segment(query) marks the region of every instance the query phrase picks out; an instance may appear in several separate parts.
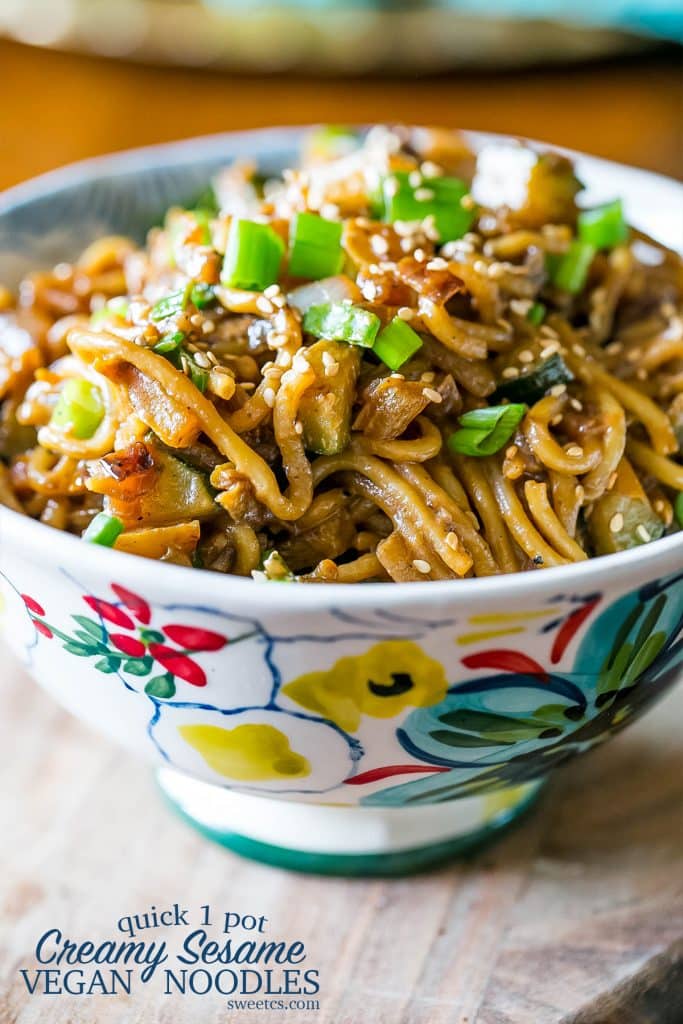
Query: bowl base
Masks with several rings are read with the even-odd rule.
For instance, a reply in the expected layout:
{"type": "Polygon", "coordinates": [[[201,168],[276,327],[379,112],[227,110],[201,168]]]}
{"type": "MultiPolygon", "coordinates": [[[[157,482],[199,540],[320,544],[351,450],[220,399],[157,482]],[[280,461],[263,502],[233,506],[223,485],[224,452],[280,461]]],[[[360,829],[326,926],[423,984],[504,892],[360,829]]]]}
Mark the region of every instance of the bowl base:
{"type": "Polygon", "coordinates": [[[180,817],[210,839],[247,858],[295,871],[344,876],[390,876],[416,872],[464,855],[491,841],[529,810],[543,784],[543,780],[443,803],[416,807],[363,807],[301,803],[235,792],[197,780],[170,769],[160,769],[156,777],[166,799],[180,817]]]}

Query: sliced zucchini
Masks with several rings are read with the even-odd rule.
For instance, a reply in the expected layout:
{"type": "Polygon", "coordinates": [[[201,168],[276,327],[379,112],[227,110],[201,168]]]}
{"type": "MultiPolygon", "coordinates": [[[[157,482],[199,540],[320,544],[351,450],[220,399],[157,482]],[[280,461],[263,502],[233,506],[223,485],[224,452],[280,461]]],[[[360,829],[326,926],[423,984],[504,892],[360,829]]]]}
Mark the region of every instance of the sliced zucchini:
{"type": "Polygon", "coordinates": [[[652,509],[646,499],[634,498],[612,491],[600,498],[595,504],[587,525],[596,554],[607,554],[625,550],[644,544],[661,537],[664,532],[664,524],[652,509]]]}
{"type": "Polygon", "coordinates": [[[308,450],[323,454],[336,454],[344,450],[350,440],[350,427],[355,388],[362,355],[356,347],[336,341],[321,340],[305,349],[307,358],[316,375],[316,382],[303,395],[299,408],[299,418],[303,426],[303,442],[308,450]]]}
{"type": "Polygon", "coordinates": [[[216,514],[219,510],[205,474],[163,451],[149,447],[155,471],[145,479],[144,489],[137,493],[128,489],[117,495],[112,488],[108,489],[104,502],[105,511],[119,517],[129,529],[133,527],[155,527],[207,517],[216,514]]]}
{"type": "Polygon", "coordinates": [[[515,365],[520,371],[519,376],[509,379],[499,376],[499,383],[494,397],[499,400],[505,398],[511,402],[532,405],[546,394],[550,388],[560,384],[568,384],[575,377],[558,352],[544,360],[539,358],[536,362],[521,365],[517,362],[511,362],[507,365],[515,365]]]}

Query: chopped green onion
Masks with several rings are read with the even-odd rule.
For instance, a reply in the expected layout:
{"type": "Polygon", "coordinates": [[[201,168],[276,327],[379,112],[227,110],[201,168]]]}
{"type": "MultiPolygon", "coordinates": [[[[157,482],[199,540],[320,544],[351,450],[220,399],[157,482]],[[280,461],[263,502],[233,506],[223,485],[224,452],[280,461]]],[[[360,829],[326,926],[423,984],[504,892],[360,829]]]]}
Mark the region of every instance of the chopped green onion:
{"type": "Polygon", "coordinates": [[[212,304],[215,300],[215,293],[212,286],[201,282],[197,282],[192,285],[189,295],[190,302],[198,309],[203,309],[212,304]]]}
{"type": "Polygon", "coordinates": [[[677,496],[674,506],[675,517],[677,522],[679,526],[683,529],[683,492],[680,492],[677,496]]]}
{"type": "Polygon", "coordinates": [[[104,405],[101,391],[92,383],[82,378],[71,378],[65,383],[50,420],[51,425],[67,429],[76,439],[89,439],[94,435],[104,416],[104,405]]]}
{"type": "Polygon", "coordinates": [[[454,177],[423,178],[418,186],[411,185],[409,172],[397,172],[383,180],[384,219],[392,223],[396,221],[419,222],[430,216],[434,218],[434,225],[440,243],[459,239],[468,231],[477,215],[476,208],[462,205],[462,201],[469,193],[469,187],[466,182],[454,177]]]}
{"type": "Polygon", "coordinates": [[[413,355],[422,347],[423,342],[419,335],[402,319],[395,317],[379,334],[373,346],[373,351],[391,370],[397,370],[413,355]]]}
{"type": "Polygon", "coordinates": [[[127,297],[123,296],[118,296],[107,301],[102,308],[94,311],[91,315],[90,321],[93,326],[106,320],[113,315],[123,318],[127,318],[129,307],[129,301],[127,297]]]}
{"type": "Polygon", "coordinates": [[[162,354],[173,352],[180,348],[185,339],[185,332],[178,331],[163,335],[159,342],[153,346],[153,351],[162,354]]]}
{"type": "Polygon", "coordinates": [[[624,218],[621,200],[615,201],[581,212],[578,217],[578,233],[581,240],[599,249],[611,248],[623,242],[628,238],[629,230],[624,218]]]}
{"type": "Polygon", "coordinates": [[[316,280],[337,274],[341,268],[344,256],[341,247],[342,223],[328,220],[312,213],[299,213],[294,219],[291,229],[291,252],[289,262],[289,271],[292,276],[316,280]]]}
{"type": "Polygon", "coordinates": [[[150,315],[151,319],[155,321],[159,321],[167,318],[182,312],[186,305],[191,287],[191,282],[186,287],[161,298],[153,306],[150,315]]]}
{"type": "Polygon", "coordinates": [[[595,247],[591,244],[576,238],[570,245],[568,250],[551,270],[551,280],[559,288],[572,294],[578,294],[584,287],[590,267],[596,252],[595,247]]]}
{"type": "Polygon", "coordinates": [[[326,304],[311,306],[304,316],[303,327],[306,332],[320,338],[336,341],[342,341],[368,348],[372,348],[382,323],[377,315],[363,308],[344,303],[326,304]]]}
{"type": "Polygon", "coordinates": [[[276,283],[285,246],[279,235],[268,225],[234,217],[229,231],[222,273],[222,283],[229,287],[262,291],[271,284],[276,283]]]}
{"type": "Polygon", "coordinates": [[[124,526],[123,522],[115,516],[110,515],[104,512],[100,512],[92,520],[82,535],[82,539],[88,542],[107,547],[113,547],[119,535],[123,532],[124,526]]]}
{"type": "Polygon", "coordinates": [[[520,403],[489,407],[470,411],[460,417],[459,422],[463,429],[457,431],[448,438],[448,445],[453,451],[461,454],[475,456],[487,456],[496,453],[510,440],[526,411],[526,405],[520,403]]]}
{"type": "Polygon", "coordinates": [[[532,324],[536,326],[540,325],[544,320],[547,310],[545,304],[535,301],[528,311],[526,319],[532,324]]]}
{"type": "Polygon", "coordinates": [[[209,371],[199,366],[187,352],[180,352],[179,367],[191,380],[200,392],[204,393],[208,384],[210,375],[209,371]]]}

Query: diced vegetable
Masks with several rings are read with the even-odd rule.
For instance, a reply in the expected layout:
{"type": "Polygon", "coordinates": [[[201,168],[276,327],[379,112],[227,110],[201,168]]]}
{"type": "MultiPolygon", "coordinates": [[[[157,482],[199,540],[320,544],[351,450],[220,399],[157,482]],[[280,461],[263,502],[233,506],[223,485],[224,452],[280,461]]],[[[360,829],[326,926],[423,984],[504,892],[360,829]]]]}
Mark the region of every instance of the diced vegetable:
{"type": "Polygon", "coordinates": [[[201,282],[197,282],[192,285],[189,295],[190,302],[198,309],[203,309],[214,303],[215,299],[215,292],[211,285],[201,282]]]}
{"type": "Polygon", "coordinates": [[[371,382],[365,390],[363,404],[353,425],[355,430],[360,430],[368,437],[379,440],[389,440],[399,437],[415,419],[429,404],[430,400],[425,394],[425,384],[418,380],[407,380],[387,375],[371,382]]]}
{"type": "Polygon", "coordinates": [[[592,513],[587,521],[587,528],[597,554],[608,554],[638,546],[661,537],[664,531],[664,523],[654,512],[647,501],[611,491],[607,493],[595,502],[592,513]]]}
{"type": "Polygon", "coordinates": [[[379,334],[374,344],[373,349],[376,355],[392,370],[396,371],[413,355],[422,347],[422,338],[402,319],[395,317],[379,334]]]}
{"type": "Polygon", "coordinates": [[[117,550],[149,558],[173,561],[177,553],[190,557],[194,554],[201,535],[201,528],[198,519],[189,522],[137,530],[132,530],[122,534],[116,541],[115,546],[117,550]]]}
{"type": "Polygon", "coordinates": [[[158,300],[152,308],[150,315],[151,319],[155,321],[159,321],[180,313],[186,306],[191,286],[190,282],[186,287],[176,291],[158,300]]]}
{"type": "Polygon", "coordinates": [[[526,404],[509,404],[472,410],[462,415],[459,419],[462,428],[449,437],[448,444],[452,451],[465,455],[478,456],[491,455],[500,450],[511,438],[526,412],[526,404]]]}
{"type": "Polygon", "coordinates": [[[178,350],[181,346],[185,339],[185,333],[179,331],[163,335],[159,342],[153,346],[153,350],[160,354],[166,354],[178,350]]]}
{"type": "Polygon", "coordinates": [[[530,308],[527,314],[527,320],[535,326],[539,326],[543,321],[547,311],[545,305],[539,302],[535,302],[530,308]]]}
{"type": "Polygon", "coordinates": [[[102,308],[96,310],[91,314],[90,321],[92,325],[96,325],[105,321],[113,316],[120,317],[126,319],[129,307],[129,300],[124,296],[120,296],[111,299],[106,302],[102,308]]]}
{"type": "Polygon", "coordinates": [[[348,300],[352,303],[361,301],[362,295],[356,283],[344,275],[336,275],[331,277],[302,285],[288,293],[287,299],[288,304],[303,314],[313,306],[328,303],[340,303],[348,300]]]}
{"type": "Polygon", "coordinates": [[[611,202],[580,213],[578,219],[578,233],[581,240],[599,249],[611,248],[625,241],[628,237],[629,231],[624,218],[621,200],[611,202]]]}
{"type": "Polygon", "coordinates": [[[262,290],[276,282],[285,248],[284,243],[278,234],[269,225],[234,217],[230,227],[221,277],[222,283],[229,287],[253,290],[262,290]]]}
{"type": "Polygon", "coordinates": [[[462,202],[469,194],[469,186],[465,181],[452,177],[422,178],[419,183],[412,184],[409,172],[397,172],[383,180],[382,193],[385,220],[392,223],[396,221],[422,221],[427,217],[433,217],[439,243],[459,239],[469,230],[477,215],[476,207],[467,201],[464,206],[462,202]]]}
{"type": "Polygon", "coordinates": [[[308,450],[324,454],[338,454],[349,444],[351,415],[361,356],[357,348],[340,342],[323,340],[312,345],[306,349],[306,356],[316,375],[316,383],[304,392],[299,407],[299,419],[303,426],[303,443],[308,450]]]}
{"type": "Polygon", "coordinates": [[[677,495],[674,506],[674,512],[676,520],[679,526],[683,529],[683,491],[677,495]]]}
{"type": "Polygon", "coordinates": [[[341,247],[342,223],[328,220],[312,213],[298,213],[293,221],[290,233],[291,249],[288,268],[291,275],[315,280],[327,277],[338,273],[343,263],[343,253],[341,247]]]}
{"type": "Polygon", "coordinates": [[[373,346],[381,325],[379,316],[363,308],[344,303],[325,303],[308,309],[303,320],[303,327],[306,332],[320,338],[346,342],[368,348],[373,346]]]}
{"type": "Polygon", "coordinates": [[[107,547],[113,547],[117,539],[124,530],[124,525],[118,517],[102,512],[93,518],[89,525],[82,535],[82,539],[88,542],[107,547]]]}
{"type": "Polygon", "coordinates": [[[505,398],[512,402],[521,402],[531,405],[543,396],[551,387],[571,382],[574,378],[559,352],[544,360],[540,359],[534,364],[528,364],[522,367],[519,376],[511,379],[502,379],[496,390],[495,398],[499,400],[505,398]]]}
{"type": "Polygon", "coordinates": [[[121,519],[127,527],[160,526],[178,522],[205,518],[219,511],[205,475],[176,458],[149,445],[154,470],[141,477],[141,487],[126,486],[125,480],[117,487],[117,481],[110,478],[102,487],[93,487],[94,480],[90,482],[91,488],[105,493],[105,510],[121,519]]]}
{"type": "Polygon", "coordinates": [[[264,582],[268,581],[275,582],[295,582],[296,578],[287,565],[283,558],[277,550],[269,550],[264,553],[260,568],[252,572],[252,576],[254,580],[264,582]]]}
{"type": "Polygon", "coordinates": [[[584,287],[590,267],[597,249],[591,244],[576,238],[570,245],[567,251],[555,264],[550,266],[550,274],[552,282],[559,288],[572,294],[578,294],[584,287]]]}
{"type": "Polygon", "coordinates": [[[82,378],[71,378],[65,383],[50,420],[51,425],[67,430],[77,439],[89,439],[94,435],[104,416],[104,405],[101,390],[89,381],[82,378]]]}

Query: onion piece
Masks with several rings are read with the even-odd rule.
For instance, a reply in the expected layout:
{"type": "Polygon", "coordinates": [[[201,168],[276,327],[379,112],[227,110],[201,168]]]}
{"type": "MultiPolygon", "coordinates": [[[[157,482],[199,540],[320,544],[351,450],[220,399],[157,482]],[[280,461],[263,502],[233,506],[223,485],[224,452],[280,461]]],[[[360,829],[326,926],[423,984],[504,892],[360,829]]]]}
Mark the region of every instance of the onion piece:
{"type": "Polygon", "coordinates": [[[342,302],[347,299],[353,303],[360,302],[362,298],[361,292],[355,283],[345,275],[336,275],[299,286],[288,293],[287,298],[288,304],[304,314],[311,306],[323,304],[342,302]]]}

